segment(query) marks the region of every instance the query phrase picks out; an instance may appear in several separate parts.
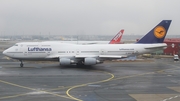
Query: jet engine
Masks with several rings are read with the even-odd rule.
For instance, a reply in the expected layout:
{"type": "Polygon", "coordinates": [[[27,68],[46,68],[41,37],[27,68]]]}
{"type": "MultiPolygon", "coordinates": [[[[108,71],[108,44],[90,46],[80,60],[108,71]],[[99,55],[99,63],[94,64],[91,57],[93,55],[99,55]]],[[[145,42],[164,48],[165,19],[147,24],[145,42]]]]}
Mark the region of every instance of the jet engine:
{"type": "Polygon", "coordinates": [[[60,65],[70,65],[71,64],[71,60],[67,58],[61,58],[59,59],[60,65]]]}
{"type": "Polygon", "coordinates": [[[77,62],[73,59],[67,58],[59,58],[60,65],[68,65],[75,64],[77,62]]]}
{"type": "Polygon", "coordinates": [[[84,65],[94,65],[98,63],[102,63],[100,61],[95,58],[85,58],[84,61],[84,65]]]}

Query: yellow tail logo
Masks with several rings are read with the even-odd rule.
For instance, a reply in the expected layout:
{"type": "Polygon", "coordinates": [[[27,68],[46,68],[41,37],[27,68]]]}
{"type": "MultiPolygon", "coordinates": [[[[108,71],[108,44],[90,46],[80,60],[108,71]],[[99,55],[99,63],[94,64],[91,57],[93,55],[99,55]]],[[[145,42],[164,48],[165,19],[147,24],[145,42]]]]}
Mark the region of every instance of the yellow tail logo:
{"type": "Polygon", "coordinates": [[[163,38],[165,36],[166,32],[165,28],[162,26],[157,26],[154,30],[154,34],[156,38],[163,38]]]}

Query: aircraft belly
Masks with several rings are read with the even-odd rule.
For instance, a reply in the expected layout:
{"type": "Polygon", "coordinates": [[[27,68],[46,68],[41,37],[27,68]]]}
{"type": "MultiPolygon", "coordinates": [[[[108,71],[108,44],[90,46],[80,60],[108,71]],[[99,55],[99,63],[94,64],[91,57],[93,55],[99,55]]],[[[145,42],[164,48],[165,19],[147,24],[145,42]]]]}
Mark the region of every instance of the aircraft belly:
{"type": "Polygon", "coordinates": [[[34,57],[31,58],[27,57],[29,58],[22,57],[18,57],[20,58],[12,58],[15,59],[22,60],[35,61],[58,61],[60,59],[56,58],[38,58],[36,57],[32,58],[34,57]]]}

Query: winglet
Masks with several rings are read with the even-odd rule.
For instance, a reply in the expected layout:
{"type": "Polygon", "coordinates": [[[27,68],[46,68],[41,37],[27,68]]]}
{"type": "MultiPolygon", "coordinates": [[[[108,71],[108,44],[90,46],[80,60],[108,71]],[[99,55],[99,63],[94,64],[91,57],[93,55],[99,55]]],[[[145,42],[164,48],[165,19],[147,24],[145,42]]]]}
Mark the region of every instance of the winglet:
{"type": "Polygon", "coordinates": [[[124,29],[123,29],[119,31],[115,36],[109,43],[110,44],[119,44],[121,40],[122,36],[124,32],[124,29]]]}
{"type": "Polygon", "coordinates": [[[148,33],[137,42],[138,43],[142,43],[146,44],[151,43],[163,43],[164,39],[166,35],[172,20],[163,20],[156,26],[148,33]]]}

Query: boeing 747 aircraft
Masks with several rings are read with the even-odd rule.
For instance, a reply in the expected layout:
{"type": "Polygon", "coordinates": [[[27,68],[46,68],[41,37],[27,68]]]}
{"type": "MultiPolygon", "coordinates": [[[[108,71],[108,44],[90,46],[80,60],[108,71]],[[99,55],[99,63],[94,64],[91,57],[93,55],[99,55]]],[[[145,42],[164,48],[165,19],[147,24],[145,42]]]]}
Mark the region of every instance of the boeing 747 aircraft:
{"type": "Polygon", "coordinates": [[[69,65],[73,64],[94,65],[100,63],[104,63],[102,62],[106,60],[119,59],[126,58],[132,55],[136,55],[141,54],[152,52],[157,50],[166,48],[167,45],[163,42],[171,22],[171,20],[163,20],[148,33],[137,42],[138,43],[132,44],[87,44],[89,45],[75,44],[62,43],[54,42],[23,42],[17,43],[13,46],[4,51],[3,50],[3,54],[11,58],[21,60],[20,67],[23,67],[23,60],[27,60],[36,61],[41,60],[59,61],[60,65],[69,65]]]}

